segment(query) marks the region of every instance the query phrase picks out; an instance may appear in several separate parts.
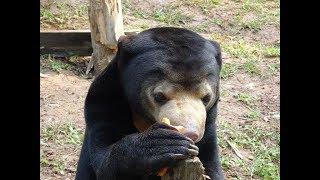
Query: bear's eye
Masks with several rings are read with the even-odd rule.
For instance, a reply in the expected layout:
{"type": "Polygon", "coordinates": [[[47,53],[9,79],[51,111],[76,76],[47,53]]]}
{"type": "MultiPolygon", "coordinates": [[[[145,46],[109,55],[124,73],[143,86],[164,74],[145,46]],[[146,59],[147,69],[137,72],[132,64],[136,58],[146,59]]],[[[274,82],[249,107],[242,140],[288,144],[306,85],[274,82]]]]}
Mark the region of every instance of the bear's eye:
{"type": "Polygon", "coordinates": [[[201,98],[202,101],[205,106],[208,104],[211,99],[211,95],[210,94],[206,94],[203,98],[201,98]]]}
{"type": "Polygon", "coordinates": [[[168,98],[161,92],[156,92],[158,93],[154,93],[153,95],[155,102],[161,104],[165,104],[168,100],[168,98]]]}

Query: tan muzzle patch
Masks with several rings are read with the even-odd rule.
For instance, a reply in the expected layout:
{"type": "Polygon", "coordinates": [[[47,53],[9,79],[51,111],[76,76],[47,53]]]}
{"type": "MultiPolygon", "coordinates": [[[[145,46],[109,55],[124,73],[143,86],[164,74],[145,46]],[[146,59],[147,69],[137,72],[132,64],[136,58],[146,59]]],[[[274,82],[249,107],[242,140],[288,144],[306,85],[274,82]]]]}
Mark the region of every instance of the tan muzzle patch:
{"type": "Polygon", "coordinates": [[[184,93],[180,93],[175,95],[175,97],[170,100],[164,105],[160,107],[158,116],[157,121],[160,122],[164,118],[169,118],[171,126],[180,126],[184,127],[183,133],[188,136],[196,142],[200,141],[202,138],[204,133],[205,127],[206,115],[206,111],[205,107],[200,99],[193,96],[189,94],[184,93]]]}

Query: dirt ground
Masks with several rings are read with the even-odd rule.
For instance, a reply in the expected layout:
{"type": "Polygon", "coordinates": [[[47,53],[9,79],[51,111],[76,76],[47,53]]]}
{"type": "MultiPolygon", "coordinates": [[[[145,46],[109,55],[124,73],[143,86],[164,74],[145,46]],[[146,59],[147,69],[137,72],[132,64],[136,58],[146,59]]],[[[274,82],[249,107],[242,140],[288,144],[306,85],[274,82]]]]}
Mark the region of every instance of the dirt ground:
{"type": "MultiPolygon", "coordinates": [[[[172,25],[189,28],[209,39],[213,38],[222,44],[224,69],[221,81],[221,98],[219,106],[218,123],[218,134],[221,159],[224,172],[227,179],[279,179],[280,153],[280,142],[279,138],[280,128],[280,60],[277,48],[280,44],[278,19],[279,1],[237,1],[227,0],[221,1],[216,5],[212,3],[217,1],[203,1],[199,0],[181,1],[150,0],[146,1],[137,0],[127,1],[123,1],[125,29],[145,29],[165,25],[172,25]],[[164,7],[179,7],[174,11],[167,11],[164,7]],[[199,2],[207,6],[199,8],[194,8],[200,6],[199,2]],[[176,17],[172,21],[169,17],[176,17]],[[213,4],[204,4],[209,2],[213,4]]],[[[71,60],[77,63],[69,63],[43,55],[40,59],[40,69],[44,76],[40,78],[40,91],[41,155],[41,169],[40,176],[41,180],[62,179],[74,179],[77,161],[79,156],[85,124],[83,114],[84,99],[92,80],[84,74],[85,62],[78,62],[81,57],[75,57],[71,60]]],[[[43,7],[41,18],[41,29],[88,29],[88,23],[85,14],[77,18],[67,18],[58,22],[53,17],[63,18],[60,8],[56,8],[57,1],[41,0],[43,7]]],[[[86,3],[85,1],[67,0],[68,7],[74,7],[86,3]]]]}
{"type": "MultiPolygon", "coordinates": [[[[52,127],[56,128],[51,133],[49,128],[49,132],[45,131],[50,135],[44,134],[43,130],[42,132],[41,143],[41,156],[46,155],[46,160],[54,162],[55,163],[48,163],[47,166],[41,168],[41,179],[74,179],[75,169],[79,154],[80,146],[64,143],[61,144],[50,140],[55,139],[59,139],[59,137],[54,137],[51,139],[43,140],[52,134],[52,136],[62,136],[66,134],[54,133],[54,131],[59,129],[66,124],[70,123],[75,128],[84,129],[83,102],[90,83],[90,81],[85,79],[80,78],[71,73],[62,73],[58,74],[53,72],[48,72],[46,78],[41,78],[40,85],[40,121],[42,130],[47,128],[52,127]],[[63,159],[63,163],[59,162],[63,159]],[[63,172],[59,170],[63,168],[63,172]]],[[[42,164],[46,164],[46,162],[41,162],[42,164]]]]}

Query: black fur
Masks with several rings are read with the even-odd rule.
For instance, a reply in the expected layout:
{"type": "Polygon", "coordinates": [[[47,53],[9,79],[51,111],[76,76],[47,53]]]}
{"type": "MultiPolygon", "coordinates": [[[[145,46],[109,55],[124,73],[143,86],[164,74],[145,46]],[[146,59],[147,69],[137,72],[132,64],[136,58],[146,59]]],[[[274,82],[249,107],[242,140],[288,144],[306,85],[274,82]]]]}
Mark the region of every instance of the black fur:
{"type": "Polygon", "coordinates": [[[215,121],[217,114],[217,109],[219,85],[219,73],[221,66],[221,54],[219,44],[213,41],[209,41],[188,30],[179,28],[153,28],[119,42],[117,55],[105,70],[95,79],[90,88],[85,101],[85,109],[86,131],[76,176],[76,180],[113,179],[161,179],[156,174],[161,167],[174,165],[178,160],[187,158],[195,152],[199,150],[199,157],[205,166],[206,172],[213,180],[223,179],[218,153],[215,121]],[[142,105],[143,91],[145,87],[162,79],[176,77],[177,83],[189,84],[195,82],[201,81],[204,77],[208,77],[209,81],[217,92],[215,103],[207,112],[206,129],[203,139],[196,144],[199,149],[192,147],[193,142],[167,126],[156,123],[143,133],[139,133],[133,125],[131,111],[135,111],[147,121],[154,122],[153,118],[142,105]]]}

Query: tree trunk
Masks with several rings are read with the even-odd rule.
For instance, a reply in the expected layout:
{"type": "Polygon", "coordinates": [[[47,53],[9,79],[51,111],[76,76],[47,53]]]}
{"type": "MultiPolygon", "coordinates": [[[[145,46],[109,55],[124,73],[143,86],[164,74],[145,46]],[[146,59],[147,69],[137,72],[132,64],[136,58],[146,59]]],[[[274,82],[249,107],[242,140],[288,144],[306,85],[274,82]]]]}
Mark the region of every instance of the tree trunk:
{"type": "Polygon", "coordinates": [[[122,11],[121,0],[89,0],[89,17],[91,33],[91,38],[93,50],[92,57],[93,64],[95,72],[95,75],[97,75],[105,69],[116,53],[117,49],[117,43],[119,36],[124,35],[123,24],[123,20],[122,11]]]}
{"type": "Polygon", "coordinates": [[[189,159],[179,162],[176,167],[173,168],[172,172],[169,172],[165,175],[161,177],[161,180],[205,180],[206,178],[204,168],[199,158],[196,157],[192,159],[189,159]]]}

